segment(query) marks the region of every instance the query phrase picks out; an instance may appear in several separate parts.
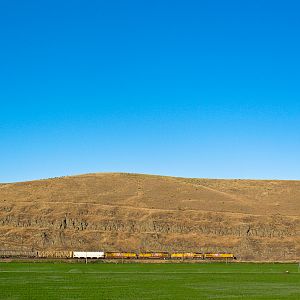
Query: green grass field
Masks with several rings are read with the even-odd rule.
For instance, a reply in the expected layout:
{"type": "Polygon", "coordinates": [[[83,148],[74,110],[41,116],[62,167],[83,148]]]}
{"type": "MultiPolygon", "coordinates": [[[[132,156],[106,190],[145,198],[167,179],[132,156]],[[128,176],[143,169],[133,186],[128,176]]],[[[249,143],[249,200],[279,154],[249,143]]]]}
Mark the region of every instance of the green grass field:
{"type": "Polygon", "coordinates": [[[9,263],[0,263],[0,299],[274,299],[300,299],[300,275],[297,264],[254,264],[236,263],[226,264],[222,263],[192,264],[114,264],[102,263],[98,264],[38,263],[21,263],[11,262],[9,263]]]}

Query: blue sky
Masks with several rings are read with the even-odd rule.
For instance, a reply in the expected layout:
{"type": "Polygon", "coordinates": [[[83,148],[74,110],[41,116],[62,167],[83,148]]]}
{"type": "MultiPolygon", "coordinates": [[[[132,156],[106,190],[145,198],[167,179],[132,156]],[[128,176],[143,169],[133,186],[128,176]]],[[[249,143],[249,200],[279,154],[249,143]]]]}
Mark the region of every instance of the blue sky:
{"type": "Polygon", "coordinates": [[[75,1],[25,1],[1,0],[0,8],[0,182],[18,181],[92,172],[131,172],[193,177],[215,178],[300,179],[300,55],[299,1],[75,1]]]}

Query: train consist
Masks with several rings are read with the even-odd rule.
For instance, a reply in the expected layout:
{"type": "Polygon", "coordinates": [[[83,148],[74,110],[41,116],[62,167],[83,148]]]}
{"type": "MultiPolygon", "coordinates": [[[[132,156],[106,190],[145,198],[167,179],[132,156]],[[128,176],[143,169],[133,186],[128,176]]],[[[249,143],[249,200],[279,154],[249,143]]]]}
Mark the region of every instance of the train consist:
{"type": "Polygon", "coordinates": [[[149,259],[168,260],[184,260],[188,259],[195,260],[231,260],[236,259],[235,255],[231,253],[209,253],[187,252],[176,252],[172,253],[166,252],[142,252],[138,253],[132,252],[122,252],[86,251],[24,251],[4,250],[0,250],[0,257],[5,258],[11,258],[15,257],[24,258],[43,258],[66,259],[104,259],[108,260],[113,259],[136,259],[145,260],[149,259]]]}

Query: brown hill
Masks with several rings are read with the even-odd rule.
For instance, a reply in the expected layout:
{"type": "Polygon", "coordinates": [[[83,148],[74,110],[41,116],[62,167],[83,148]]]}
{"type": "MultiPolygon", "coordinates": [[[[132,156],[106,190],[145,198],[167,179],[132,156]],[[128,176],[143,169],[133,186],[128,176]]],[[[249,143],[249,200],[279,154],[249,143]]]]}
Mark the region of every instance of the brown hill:
{"type": "Polygon", "coordinates": [[[300,260],[300,181],[280,181],[191,179],[133,174],[105,173],[107,174],[92,174],[10,184],[0,184],[0,241],[2,249],[97,250],[129,250],[138,251],[145,250],[188,251],[228,251],[233,252],[242,260],[300,260]]]}

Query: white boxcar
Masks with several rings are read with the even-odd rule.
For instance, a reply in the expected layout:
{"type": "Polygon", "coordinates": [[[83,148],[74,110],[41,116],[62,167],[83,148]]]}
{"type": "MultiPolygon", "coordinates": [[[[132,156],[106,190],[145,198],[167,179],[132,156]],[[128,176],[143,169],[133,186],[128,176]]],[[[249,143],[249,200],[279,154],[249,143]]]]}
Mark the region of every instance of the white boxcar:
{"type": "Polygon", "coordinates": [[[104,252],[90,252],[78,251],[74,251],[73,254],[73,258],[96,258],[94,259],[104,258],[104,252]]]}

